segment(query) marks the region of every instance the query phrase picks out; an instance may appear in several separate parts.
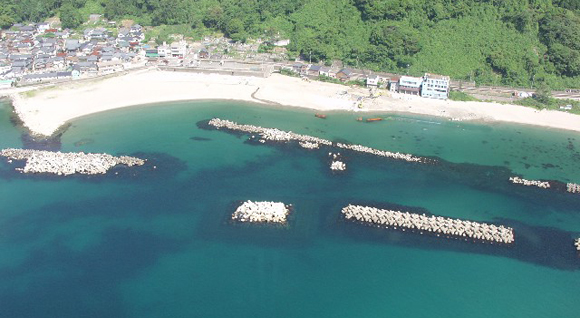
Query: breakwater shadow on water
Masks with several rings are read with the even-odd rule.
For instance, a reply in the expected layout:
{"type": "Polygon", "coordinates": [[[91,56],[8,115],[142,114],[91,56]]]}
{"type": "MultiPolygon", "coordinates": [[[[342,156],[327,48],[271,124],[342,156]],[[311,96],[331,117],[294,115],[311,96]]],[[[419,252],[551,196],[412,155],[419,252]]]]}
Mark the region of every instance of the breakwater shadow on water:
{"type": "MultiPolygon", "coordinates": [[[[424,156],[421,163],[405,161],[337,147],[337,141],[333,139],[333,145],[329,146],[320,144],[320,148],[315,150],[305,149],[299,146],[297,141],[269,141],[261,142],[259,138],[251,138],[256,134],[225,128],[218,129],[209,124],[209,120],[203,120],[196,123],[198,129],[223,131],[241,138],[246,137],[244,142],[253,145],[274,147],[285,151],[308,152],[319,152],[323,154],[331,153],[341,153],[344,157],[361,162],[366,166],[379,168],[387,164],[391,166],[398,166],[404,169],[410,167],[417,172],[424,173],[434,180],[460,184],[479,190],[511,196],[517,196],[526,201],[541,205],[562,209],[576,213],[580,212],[574,208],[580,206],[580,195],[568,193],[564,190],[563,183],[559,181],[552,181],[556,186],[551,189],[542,189],[530,187],[521,187],[510,182],[508,178],[518,175],[507,168],[500,166],[490,166],[467,163],[453,163],[435,156],[424,156]]],[[[349,165],[350,169],[355,165],[349,165]]]]}
{"type": "MultiPolygon", "coordinates": [[[[515,241],[512,245],[483,243],[475,240],[449,237],[427,233],[420,234],[420,231],[385,228],[344,219],[340,211],[345,206],[353,202],[345,201],[343,202],[330,204],[324,207],[325,211],[320,212],[324,216],[327,226],[323,229],[327,235],[350,239],[363,242],[372,242],[379,244],[403,246],[414,249],[451,251],[460,253],[489,255],[514,259],[524,262],[560,270],[575,271],[580,270],[580,259],[572,244],[573,233],[549,227],[532,226],[515,220],[498,218],[485,223],[508,226],[514,228],[515,241]]],[[[380,208],[397,210],[429,215],[429,211],[422,208],[402,206],[397,204],[370,202],[354,202],[356,204],[380,208]]]]}

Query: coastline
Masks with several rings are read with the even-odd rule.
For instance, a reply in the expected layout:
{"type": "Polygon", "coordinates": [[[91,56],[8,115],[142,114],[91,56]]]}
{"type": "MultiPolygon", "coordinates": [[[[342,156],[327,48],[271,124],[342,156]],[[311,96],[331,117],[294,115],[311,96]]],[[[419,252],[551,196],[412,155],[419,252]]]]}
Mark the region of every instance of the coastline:
{"type": "Polygon", "coordinates": [[[167,102],[195,100],[237,100],[281,107],[298,107],[322,112],[327,111],[348,111],[359,112],[416,114],[436,117],[459,121],[504,122],[539,126],[580,132],[580,116],[556,111],[540,111],[522,106],[501,104],[488,102],[465,102],[436,100],[394,93],[387,93],[377,98],[364,100],[362,110],[357,107],[357,97],[368,96],[368,88],[353,88],[341,85],[321,82],[308,82],[297,78],[274,74],[268,78],[242,77],[226,75],[147,70],[95,81],[78,83],[73,82],[36,91],[28,96],[17,93],[10,94],[14,109],[26,127],[35,135],[45,137],[51,136],[63,125],[71,120],[87,115],[119,108],[167,102]]]}

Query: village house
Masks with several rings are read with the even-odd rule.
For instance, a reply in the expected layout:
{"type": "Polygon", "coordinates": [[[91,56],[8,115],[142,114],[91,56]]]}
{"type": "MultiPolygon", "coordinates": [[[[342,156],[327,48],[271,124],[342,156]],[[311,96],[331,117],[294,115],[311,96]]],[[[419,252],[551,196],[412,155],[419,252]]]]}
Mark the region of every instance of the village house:
{"type": "Polygon", "coordinates": [[[332,71],[330,67],[324,66],[320,68],[319,72],[319,76],[334,77],[332,76],[331,75],[332,71]]]}
{"type": "Polygon", "coordinates": [[[399,80],[398,87],[398,92],[401,93],[415,95],[420,95],[421,89],[421,85],[423,80],[421,77],[401,76],[399,80]]]}
{"type": "Polygon", "coordinates": [[[163,45],[159,46],[158,47],[158,53],[159,57],[168,57],[166,56],[170,55],[170,49],[164,41],[163,45]]]}
{"type": "Polygon", "coordinates": [[[199,51],[198,56],[201,59],[205,59],[210,57],[209,51],[207,49],[203,48],[199,51]]]}
{"type": "Polygon", "coordinates": [[[378,75],[368,75],[366,79],[366,83],[367,87],[377,87],[379,86],[379,82],[380,78],[378,75]]]}
{"type": "Polygon", "coordinates": [[[336,78],[344,82],[350,80],[353,74],[351,70],[349,69],[343,68],[336,73],[336,78]]]}
{"type": "Polygon", "coordinates": [[[0,80],[0,89],[8,88],[12,87],[13,83],[13,80],[9,80],[5,79],[7,80],[0,80]]]}
{"type": "Polygon", "coordinates": [[[450,79],[448,76],[437,75],[435,74],[426,73],[423,79],[421,94],[422,97],[440,99],[448,99],[450,79]]]}
{"type": "Polygon", "coordinates": [[[80,49],[81,45],[79,42],[79,40],[73,39],[69,39],[65,41],[65,50],[68,52],[76,52],[80,49]]]}
{"type": "Polygon", "coordinates": [[[308,70],[308,75],[312,76],[316,76],[316,77],[320,75],[320,71],[322,67],[321,65],[312,65],[308,70]]]}
{"type": "Polygon", "coordinates": [[[125,69],[124,68],[123,64],[119,61],[111,61],[109,62],[101,62],[97,63],[98,71],[99,74],[101,75],[113,73],[118,71],[122,71],[125,69]]]}
{"type": "Polygon", "coordinates": [[[170,52],[171,50],[171,56],[174,57],[182,58],[186,55],[187,51],[187,45],[186,41],[182,40],[177,42],[173,42],[171,45],[170,52]]]}

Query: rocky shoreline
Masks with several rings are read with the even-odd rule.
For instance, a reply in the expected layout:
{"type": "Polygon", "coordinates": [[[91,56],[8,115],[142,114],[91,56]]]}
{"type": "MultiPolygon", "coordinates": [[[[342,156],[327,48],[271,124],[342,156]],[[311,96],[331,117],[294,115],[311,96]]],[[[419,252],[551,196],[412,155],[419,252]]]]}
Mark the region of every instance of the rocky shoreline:
{"type": "Polygon", "coordinates": [[[76,174],[84,174],[88,175],[105,174],[108,170],[117,165],[138,166],[145,164],[145,160],[133,157],[125,156],[116,157],[108,154],[82,153],[68,153],[26,149],[19,149],[9,148],[0,151],[0,156],[7,157],[9,164],[14,160],[25,160],[27,164],[22,168],[15,168],[23,173],[46,173],[66,176],[76,174]]]}
{"type": "Polygon", "coordinates": [[[350,220],[366,224],[380,227],[391,228],[404,231],[408,230],[420,232],[420,234],[429,233],[440,236],[469,239],[482,242],[509,244],[515,243],[513,228],[502,226],[465,220],[455,219],[438,216],[429,216],[421,214],[382,209],[371,207],[351,204],[342,209],[342,214],[346,220],[350,220]]]}

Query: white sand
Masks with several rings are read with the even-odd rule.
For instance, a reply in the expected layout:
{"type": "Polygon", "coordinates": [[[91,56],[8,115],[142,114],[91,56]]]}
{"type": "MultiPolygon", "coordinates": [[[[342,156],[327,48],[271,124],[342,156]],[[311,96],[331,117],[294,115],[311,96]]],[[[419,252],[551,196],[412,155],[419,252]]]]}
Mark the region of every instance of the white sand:
{"type": "Polygon", "coordinates": [[[72,83],[37,91],[31,96],[12,94],[15,109],[25,124],[32,132],[40,135],[49,136],[64,123],[81,116],[122,107],[171,101],[214,99],[223,99],[262,102],[314,109],[320,111],[336,110],[401,112],[437,116],[457,120],[501,121],[580,131],[580,116],[556,111],[538,111],[526,107],[493,103],[444,101],[394,94],[388,94],[372,100],[365,101],[362,109],[355,107],[356,96],[368,96],[368,90],[363,88],[352,89],[341,85],[317,82],[307,82],[300,79],[274,74],[268,78],[240,77],[221,75],[172,72],[149,70],[92,82],[72,83]],[[251,95],[259,88],[254,99],[251,95]]]}

